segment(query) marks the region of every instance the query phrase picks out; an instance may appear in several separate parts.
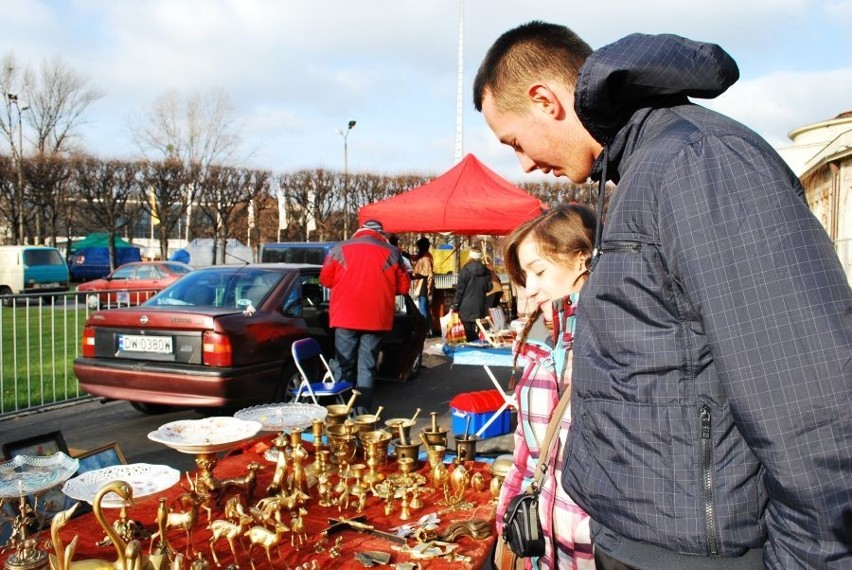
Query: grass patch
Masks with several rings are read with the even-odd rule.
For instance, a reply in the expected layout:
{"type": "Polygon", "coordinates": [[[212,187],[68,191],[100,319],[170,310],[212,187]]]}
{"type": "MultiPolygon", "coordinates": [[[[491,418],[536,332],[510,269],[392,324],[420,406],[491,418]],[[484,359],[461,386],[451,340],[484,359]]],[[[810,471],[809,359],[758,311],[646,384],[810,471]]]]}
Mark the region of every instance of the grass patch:
{"type": "Polygon", "coordinates": [[[73,374],[73,359],[79,355],[82,332],[88,311],[83,305],[77,305],[73,297],[58,297],[50,303],[41,304],[37,299],[20,302],[14,307],[0,306],[0,386],[0,414],[62,401],[83,395],[73,374]]]}

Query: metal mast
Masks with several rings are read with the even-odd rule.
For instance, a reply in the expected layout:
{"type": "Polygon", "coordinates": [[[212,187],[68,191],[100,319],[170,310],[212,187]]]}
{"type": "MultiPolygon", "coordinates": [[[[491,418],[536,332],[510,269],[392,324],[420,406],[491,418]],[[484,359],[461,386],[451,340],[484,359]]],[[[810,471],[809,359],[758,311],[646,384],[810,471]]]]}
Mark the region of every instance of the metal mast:
{"type": "Polygon", "coordinates": [[[464,26],[464,0],[459,0],[459,20],[458,43],[457,80],[456,126],[455,131],[454,164],[458,163],[462,160],[463,146],[463,76],[464,26]]]}

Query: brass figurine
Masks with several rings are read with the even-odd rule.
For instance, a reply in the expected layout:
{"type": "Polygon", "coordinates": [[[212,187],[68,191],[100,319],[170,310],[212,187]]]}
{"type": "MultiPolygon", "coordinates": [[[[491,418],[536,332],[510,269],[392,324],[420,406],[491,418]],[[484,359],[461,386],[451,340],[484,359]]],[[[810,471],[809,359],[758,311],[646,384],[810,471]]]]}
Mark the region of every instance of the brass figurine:
{"type": "Polygon", "coordinates": [[[227,520],[215,520],[210,524],[211,536],[209,540],[209,545],[212,557],[217,565],[219,565],[219,561],[214,548],[216,542],[223,538],[227,540],[230,549],[234,560],[234,566],[238,569],[237,559],[237,555],[234,542],[236,541],[241,545],[240,538],[246,530],[249,523],[253,522],[253,518],[243,515],[239,517],[237,522],[231,522],[227,520]]]}
{"type": "Polygon", "coordinates": [[[245,494],[247,502],[252,503],[257,483],[257,471],[265,468],[260,464],[253,461],[247,465],[247,474],[241,477],[219,480],[220,492],[222,496],[227,492],[234,489],[245,494]]]}

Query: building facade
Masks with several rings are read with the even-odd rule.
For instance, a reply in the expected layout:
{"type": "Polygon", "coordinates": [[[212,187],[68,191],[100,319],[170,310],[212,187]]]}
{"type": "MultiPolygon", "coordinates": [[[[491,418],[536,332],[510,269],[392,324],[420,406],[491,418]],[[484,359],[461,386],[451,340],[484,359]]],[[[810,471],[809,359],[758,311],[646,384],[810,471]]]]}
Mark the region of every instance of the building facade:
{"type": "Polygon", "coordinates": [[[793,146],[777,149],[800,179],[805,189],[808,204],[830,235],[848,277],[852,284],[852,111],[847,111],[833,119],[797,128],[788,134],[793,146]]]}

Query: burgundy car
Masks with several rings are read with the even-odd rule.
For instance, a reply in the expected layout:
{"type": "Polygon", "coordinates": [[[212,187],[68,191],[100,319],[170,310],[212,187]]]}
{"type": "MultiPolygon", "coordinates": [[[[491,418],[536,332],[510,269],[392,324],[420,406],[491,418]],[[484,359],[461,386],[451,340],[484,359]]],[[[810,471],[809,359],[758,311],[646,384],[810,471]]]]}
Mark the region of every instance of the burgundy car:
{"type": "MultiPolygon", "coordinates": [[[[74,360],[74,372],[83,390],[95,396],[129,401],[140,411],[157,412],[172,406],[240,408],[255,404],[289,400],[291,388],[298,385],[298,376],[291,358],[291,343],[309,335],[319,339],[327,356],[333,357],[333,336],[328,325],[328,291],[319,284],[319,265],[250,264],[207,267],[195,270],[139,306],[92,312],[87,320],[83,335],[82,356],[74,360]]],[[[377,377],[405,381],[418,373],[427,325],[409,296],[398,295],[394,327],[384,338],[377,377]]]]}
{"type": "Polygon", "coordinates": [[[91,308],[138,305],[193,270],[191,266],[177,261],[132,262],[122,265],[105,277],[80,284],[77,288],[78,300],[86,302],[91,308]]]}

